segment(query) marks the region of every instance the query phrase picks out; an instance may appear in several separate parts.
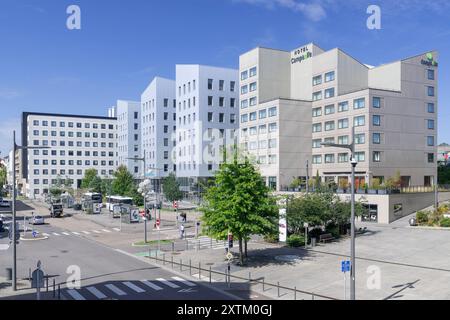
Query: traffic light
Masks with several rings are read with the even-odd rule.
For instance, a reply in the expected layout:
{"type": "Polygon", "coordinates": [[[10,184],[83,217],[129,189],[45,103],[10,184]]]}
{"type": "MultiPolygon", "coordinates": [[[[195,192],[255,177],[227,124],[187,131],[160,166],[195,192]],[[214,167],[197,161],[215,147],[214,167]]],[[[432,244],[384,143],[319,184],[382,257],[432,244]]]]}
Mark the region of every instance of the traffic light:
{"type": "Polygon", "coordinates": [[[233,248],[233,236],[234,235],[230,234],[228,236],[228,246],[230,249],[233,248]]]}

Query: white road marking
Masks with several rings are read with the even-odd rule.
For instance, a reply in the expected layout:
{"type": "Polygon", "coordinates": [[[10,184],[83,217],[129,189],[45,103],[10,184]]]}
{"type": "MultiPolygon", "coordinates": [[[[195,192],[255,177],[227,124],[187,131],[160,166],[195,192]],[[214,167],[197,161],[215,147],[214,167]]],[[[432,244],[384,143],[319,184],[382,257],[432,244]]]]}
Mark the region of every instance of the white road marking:
{"type": "Polygon", "coordinates": [[[112,229],[118,232],[120,232],[120,229],[118,228],[114,228],[112,229]]]}
{"type": "Polygon", "coordinates": [[[79,237],[80,233],[76,232],[72,232],[74,235],[78,235],[79,237]]]}
{"type": "Polygon", "coordinates": [[[171,282],[167,280],[162,278],[160,278],[156,279],[156,280],[172,288],[181,288],[178,285],[174,284],[171,282]]]}
{"type": "Polygon", "coordinates": [[[55,232],[54,231],[53,235],[58,236],[60,236],[60,234],[59,234],[55,232]]]}
{"type": "Polygon", "coordinates": [[[70,236],[70,234],[66,232],[62,232],[63,235],[70,236]]]}
{"type": "Polygon", "coordinates": [[[102,233],[97,230],[93,230],[91,231],[97,234],[99,234],[102,233]]]}
{"type": "Polygon", "coordinates": [[[107,233],[111,233],[111,231],[106,229],[102,229],[102,231],[107,233]]]}
{"type": "Polygon", "coordinates": [[[90,233],[91,232],[83,231],[82,231],[84,234],[89,235],[90,233]]]}
{"type": "Polygon", "coordinates": [[[105,285],[105,286],[116,294],[120,296],[128,295],[126,293],[114,285],[112,284],[109,284],[105,285]]]}
{"type": "Polygon", "coordinates": [[[104,299],[108,297],[105,295],[96,288],[94,287],[90,287],[86,288],[87,290],[99,299],[104,299]]]}
{"type": "Polygon", "coordinates": [[[163,290],[164,289],[152,283],[147,280],[142,280],[141,282],[151,288],[157,291],[163,290]]]}
{"type": "Polygon", "coordinates": [[[177,281],[181,282],[186,285],[191,287],[195,287],[197,285],[193,283],[179,277],[173,277],[171,278],[177,281]]]}
{"type": "Polygon", "coordinates": [[[45,237],[49,237],[50,235],[46,233],[41,234],[45,237]]]}
{"type": "Polygon", "coordinates": [[[143,293],[146,291],[144,290],[130,282],[123,282],[124,285],[128,287],[134,291],[138,293],[143,293]]]}
{"type": "Polygon", "coordinates": [[[73,299],[78,300],[86,300],[78,291],[71,289],[69,290],[67,290],[67,292],[73,299]]]}

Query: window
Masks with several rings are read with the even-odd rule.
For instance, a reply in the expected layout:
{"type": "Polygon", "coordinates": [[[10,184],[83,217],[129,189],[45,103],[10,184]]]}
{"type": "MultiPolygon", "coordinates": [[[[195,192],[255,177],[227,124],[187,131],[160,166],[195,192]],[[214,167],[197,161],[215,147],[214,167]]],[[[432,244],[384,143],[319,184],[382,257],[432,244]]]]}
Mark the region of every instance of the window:
{"type": "Polygon", "coordinates": [[[313,77],[313,86],[319,85],[322,84],[322,75],[318,75],[318,76],[313,77]]]}
{"type": "Polygon", "coordinates": [[[272,123],[270,124],[269,125],[269,132],[276,132],[278,130],[277,125],[277,123],[272,123]]]}
{"type": "Polygon", "coordinates": [[[224,121],[224,114],[223,113],[219,113],[219,123],[223,123],[224,121]]]}
{"type": "Polygon", "coordinates": [[[428,69],[427,72],[427,76],[428,80],[435,80],[435,74],[434,70],[430,69],[428,69]]]}
{"type": "Polygon", "coordinates": [[[331,72],[329,72],[325,74],[325,82],[330,82],[335,80],[335,72],[333,71],[331,72]]]}
{"type": "Polygon", "coordinates": [[[381,98],[379,97],[373,97],[373,108],[381,108],[381,98]]]}
{"type": "Polygon", "coordinates": [[[365,98],[361,98],[359,99],[355,99],[354,102],[354,109],[360,109],[365,108],[365,98]]]}
{"type": "Polygon", "coordinates": [[[267,117],[267,113],[266,109],[262,109],[264,110],[260,110],[259,113],[259,119],[265,119],[267,117]]]}
{"type": "Polygon", "coordinates": [[[256,150],[257,148],[257,142],[255,141],[253,141],[249,143],[249,150],[256,150]]]}
{"type": "Polygon", "coordinates": [[[277,116],[277,107],[271,107],[273,108],[269,108],[268,111],[268,116],[271,117],[277,116]]]}
{"type": "Polygon", "coordinates": [[[243,95],[248,93],[248,85],[245,85],[241,87],[241,94],[243,95]]]}
{"type": "Polygon", "coordinates": [[[267,133],[267,126],[265,125],[260,125],[259,128],[259,132],[260,134],[264,134],[267,133]]]}
{"type": "Polygon", "coordinates": [[[341,163],[347,163],[349,161],[348,154],[349,153],[339,153],[338,156],[338,162],[341,163]]]}
{"type": "Polygon", "coordinates": [[[433,97],[435,96],[435,91],[433,86],[428,86],[427,89],[428,96],[433,97]]]}
{"type": "Polygon", "coordinates": [[[355,155],[355,160],[358,162],[365,162],[365,152],[356,152],[355,155]]]}
{"type": "Polygon", "coordinates": [[[212,112],[208,112],[208,122],[213,122],[213,113],[212,112]]]}
{"type": "Polygon", "coordinates": [[[427,146],[434,146],[434,136],[428,136],[427,139],[427,146]]]}
{"type": "Polygon", "coordinates": [[[255,67],[254,67],[250,69],[250,77],[252,77],[256,76],[257,72],[257,68],[255,67]]]}
{"type": "Polygon", "coordinates": [[[248,107],[248,100],[242,100],[241,103],[241,109],[244,109],[248,107]]]}
{"type": "Polygon", "coordinates": [[[434,130],[435,128],[435,124],[434,120],[427,120],[427,128],[430,130],[434,130]]]}
{"type": "Polygon", "coordinates": [[[213,79],[208,79],[208,90],[212,90],[213,88],[213,79]]]}
{"type": "Polygon", "coordinates": [[[313,124],[312,129],[313,133],[321,132],[322,130],[322,124],[320,123],[316,123],[318,124],[313,124]]]}
{"type": "Polygon", "coordinates": [[[231,81],[230,84],[230,91],[233,92],[235,91],[235,83],[236,85],[235,81],[231,81]]]}
{"type": "Polygon", "coordinates": [[[250,106],[255,106],[257,101],[256,97],[251,97],[253,98],[250,98],[249,102],[250,106]]]}
{"type": "Polygon", "coordinates": [[[349,122],[347,118],[339,120],[338,121],[338,129],[343,129],[348,128],[349,124],[349,122]]]}
{"type": "Polygon", "coordinates": [[[249,134],[252,136],[257,135],[257,128],[255,127],[250,127],[249,130],[249,134]]]}
{"type": "Polygon", "coordinates": [[[248,71],[245,71],[241,72],[241,80],[246,80],[248,77],[248,71]]]}
{"type": "Polygon", "coordinates": [[[359,116],[354,118],[354,125],[355,127],[364,126],[365,124],[365,116],[359,116]]]}
{"type": "Polygon", "coordinates": [[[434,153],[428,153],[427,157],[428,163],[434,163],[434,153]]]}
{"type": "Polygon", "coordinates": [[[328,88],[330,89],[326,89],[325,92],[325,99],[331,98],[335,96],[335,89],[333,88],[328,88]]]}
{"type": "Polygon", "coordinates": [[[233,98],[230,98],[230,108],[234,108],[235,106],[235,100],[237,99],[233,98]]]}
{"type": "Polygon", "coordinates": [[[324,143],[335,143],[335,141],[334,137],[328,137],[330,138],[325,138],[324,141],[324,143]]]}
{"type": "Polygon", "coordinates": [[[428,113],[435,113],[435,107],[434,103],[428,103],[427,105],[427,109],[428,113]]]}
{"type": "Polygon", "coordinates": [[[321,144],[322,140],[320,139],[314,139],[312,142],[312,148],[318,149],[316,148],[321,148],[321,144]]]}
{"type": "Polygon", "coordinates": [[[381,126],[381,116],[379,115],[373,115],[373,125],[376,126],[381,126]]]}
{"type": "Polygon", "coordinates": [[[381,162],[381,152],[377,151],[374,151],[373,154],[373,162],[381,162]]]}
{"type": "Polygon", "coordinates": [[[245,114],[241,115],[241,123],[245,123],[248,122],[248,114],[245,114]]]}
{"type": "Polygon", "coordinates": [[[224,99],[226,98],[223,97],[219,97],[219,107],[224,107],[224,99]]]}
{"type": "Polygon", "coordinates": [[[219,80],[219,91],[223,91],[224,89],[224,80],[219,80]]]}
{"type": "Polygon", "coordinates": [[[208,106],[213,106],[213,97],[212,96],[208,96],[208,106]]]}
{"type": "Polygon", "coordinates": [[[236,122],[236,115],[234,114],[230,114],[230,123],[233,124],[236,122]]]}
{"type": "Polygon", "coordinates": [[[344,112],[349,110],[348,101],[344,101],[346,102],[342,102],[338,104],[338,112],[344,112]]]}
{"type": "Polygon", "coordinates": [[[33,123],[34,126],[39,126],[39,121],[38,120],[34,120],[33,123]]]}
{"type": "Polygon", "coordinates": [[[355,144],[365,144],[365,134],[363,133],[361,134],[356,134],[355,137],[355,144]]]}
{"type": "Polygon", "coordinates": [[[320,107],[318,108],[316,108],[312,109],[312,115],[313,117],[317,117],[322,115],[322,108],[320,107]]]}
{"type": "Polygon", "coordinates": [[[255,112],[251,112],[253,113],[250,113],[249,117],[250,121],[256,121],[257,119],[257,113],[255,112]]]}
{"type": "Polygon", "coordinates": [[[258,145],[258,149],[267,149],[267,142],[266,140],[262,140],[260,141],[259,141],[258,145]]]}
{"type": "Polygon", "coordinates": [[[250,84],[250,92],[256,91],[257,89],[257,84],[258,83],[254,82],[250,84]]]}
{"type": "Polygon", "coordinates": [[[379,133],[373,133],[373,144],[381,144],[381,134],[379,133]]]}
{"type": "Polygon", "coordinates": [[[269,149],[277,148],[277,140],[275,139],[269,139],[268,146],[269,144],[269,149]]]}
{"type": "Polygon", "coordinates": [[[277,162],[277,156],[275,155],[269,155],[269,164],[276,164],[277,162]]]}
{"type": "Polygon", "coordinates": [[[320,155],[314,155],[312,161],[313,164],[321,164],[322,162],[322,156],[320,155]]]}
{"type": "Polygon", "coordinates": [[[349,137],[347,136],[339,136],[338,139],[338,144],[344,145],[348,145],[349,143],[349,137]]]}
{"type": "Polygon", "coordinates": [[[333,121],[327,121],[329,122],[325,122],[325,131],[330,131],[335,129],[335,122],[333,121]]]}
{"type": "Polygon", "coordinates": [[[335,158],[334,154],[326,154],[325,157],[325,163],[333,163],[335,162],[335,158]]]}
{"type": "Polygon", "coordinates": [[[327,115],[334,114],[335,112],[335,106],[333,105],[327,105],[329,106],[325,106],[325,115],[327,115]]]}
{"type": "Polygon", "coordinates": [[[312,100],[314,101],[318,101],[322,99],[322,91],[318,91],[318,92],[313,93],[313,97],[312,100]]]}
{"type": "Polygon", "coordinates": [[[258,160],[259,164],[266,164],[266,156],[260,156],[258,160]]]}

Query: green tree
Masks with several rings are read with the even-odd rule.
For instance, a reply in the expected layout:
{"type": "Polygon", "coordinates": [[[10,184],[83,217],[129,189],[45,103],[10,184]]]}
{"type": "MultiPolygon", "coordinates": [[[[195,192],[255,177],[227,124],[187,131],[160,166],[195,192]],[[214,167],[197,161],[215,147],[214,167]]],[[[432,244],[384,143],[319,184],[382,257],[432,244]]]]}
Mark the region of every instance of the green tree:
{"type": "Polygon", "coordinates": [[[114,174],[115,179],[113,181],[111,185],[111,189],[113,194],[118,196],[122,196],[129,197],[133,198],[134,204],[139,206],[143,204],[143,199],[142,195],[138,193],[136,183],[132,174],[128,170],[126,166],[120,166],[114,174]]]}
{"type": "Polygon", "coordinates": [[[3,188],[7,183],[7,168],[4,166],[0,166],[0,195],[3,195],[4,191],[3,188]]]}
{"type": "Polygon", "coordinates": [[[180,189],[180,185],[177,180],[175,174],[171,173],[169,176],[164,179],[163,184],[163,188],[164,194],[167,200],[171,202],[178,201],[176,200],[181,200],[183,196],[183,194],[180,189]]]}
{"type": "Polygon", "coordinates": [[[97,171],[96,169],[92,168],[91,169],[87,169],[85,172],[84,178],[82,179],[81,188],[84,189],[89,189],[91,188],[91,184],[94,179],[98,178],[97,171]]]}
{"type": "Polygon", "coordinates": [[[101,193],[102,191],[102,180],[100,177],[96,176],[90,181],[88,189],[92,192],[97,193],[101,193]]]}
{"type": "Polygon", "coordinates": [[[205,227],[205,231],[207,235],[220,239],[226,239],[229,231],[239,243],[239,258],[241,265],[244,264],[243,242],[252,235],[264,235],[273,232],[274,227],[277,223],[278,215],[278,211],[275,203],[275,199],[269,196],[269,190],[265,184],[260,174],[250,162],[247,158],[240,164],[236,155],[231,163],[224,163],[215,175],[215,184],[207,189],[205,196],[205,204],[201,209],[205,215],[202,217],[205,227]]]}

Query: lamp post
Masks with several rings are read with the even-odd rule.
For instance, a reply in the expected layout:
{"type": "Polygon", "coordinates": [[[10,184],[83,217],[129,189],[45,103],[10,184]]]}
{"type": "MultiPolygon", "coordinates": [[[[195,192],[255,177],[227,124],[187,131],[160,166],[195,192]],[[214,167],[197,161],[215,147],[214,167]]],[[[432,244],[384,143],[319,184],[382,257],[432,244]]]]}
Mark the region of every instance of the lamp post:
{"type": "Polygon", "coordinates": [[[351,267],[350,274],[351,278],[350,291],[350,296],[351,300],[356,300],[355,285],[356,281],[356,277],[355,275],[356,271],[356,267],[355,248],[355,169],[357,165],[357,162],[354,156],[355,154],[355,129],[353,126],[352,131],[352,143],[347,145],[331,143],[321,143],[321,145],[331,147],[342,148],[350,150],[351,154],[351,163],[352,167],[351,176],[351,267]]]}
{"type": "Polygon", "coordinates": [[[306,163],[306,194],[309,194],[309,160],[307,160],[306,163]]]}
{"type": "Polygon", "coordinates": [[[12,179],[13,179],[12,202],[12,230],[13,252],[12,285],[13,291],[17,291],[17,258],[16,237],[16,192],[17,194],[16,187],[16,154],[17,150],[40,149],[51,149],[48,147],[36,147],[20,146],[16,144],[16,133],[17,132],[13,131],[13,165],[12,163],[13,168],[12,179]]]}

